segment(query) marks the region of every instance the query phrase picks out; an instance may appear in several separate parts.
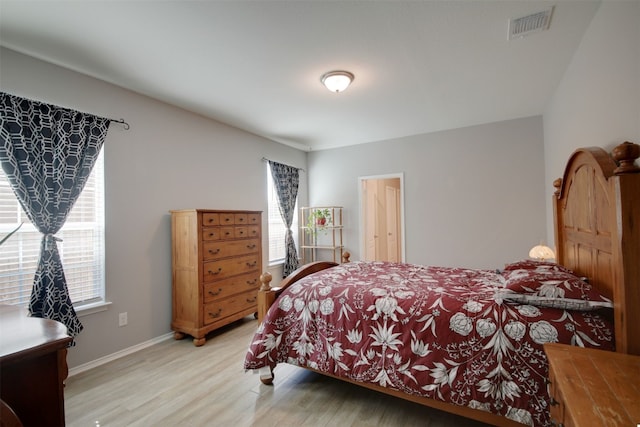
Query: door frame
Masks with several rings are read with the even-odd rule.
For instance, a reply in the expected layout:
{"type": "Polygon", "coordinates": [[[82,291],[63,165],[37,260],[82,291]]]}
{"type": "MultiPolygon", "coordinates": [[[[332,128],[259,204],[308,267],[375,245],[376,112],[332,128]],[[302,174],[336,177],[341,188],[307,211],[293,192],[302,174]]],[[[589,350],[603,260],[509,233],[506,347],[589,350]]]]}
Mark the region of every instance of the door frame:
{"type": "Polygon", "coordinates": [[[405,230],[404,195],[404,173],[400,172],[401,173],[395,173],[378,175],[374,175],[358,177],[359,210],[359,239],[360,253],[363,258],[366,250],[364,223],[365,215],[364,197],[362,189],[363,185],[363,181],[372,180],[381,180],[399,178],[400,182],[400,197],[399,206],[400,210],[399,219],[400,223],[401,253],[401,262],[406,262],[406,254],[405,250],[406,244],[405,230]]]}

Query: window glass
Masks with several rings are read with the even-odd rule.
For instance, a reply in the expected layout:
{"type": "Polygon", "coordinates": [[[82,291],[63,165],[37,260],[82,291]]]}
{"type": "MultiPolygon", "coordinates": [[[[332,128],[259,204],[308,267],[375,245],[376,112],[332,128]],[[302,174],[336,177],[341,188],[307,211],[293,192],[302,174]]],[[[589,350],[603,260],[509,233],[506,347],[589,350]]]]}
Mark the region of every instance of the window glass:
{"type": "MultiPolygon", "coordinates": [[[[63,240],[57,243],[71,299],[76,307],[89,303],[104,301],[104,172],[103,153],[101,153],[92,171],[91,176],[69,215],[65,224],[56,236],[63,240]]],[[[11,188],[4,172],[0,169],[0,236],[4,236],[23,223],[19,230],[0,246],[0,303],[28,306],[39,255],[42,236],[36,229],[23,211],[11,188]]]]}

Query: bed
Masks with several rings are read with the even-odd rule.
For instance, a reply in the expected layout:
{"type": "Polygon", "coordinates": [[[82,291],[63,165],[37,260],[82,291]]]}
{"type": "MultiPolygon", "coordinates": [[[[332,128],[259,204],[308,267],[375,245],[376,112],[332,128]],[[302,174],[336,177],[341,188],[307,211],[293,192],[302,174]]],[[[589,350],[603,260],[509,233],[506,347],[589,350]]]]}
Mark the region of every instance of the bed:
{"type": "Polygon", "coordinates": [[[271,384],[277,363],[289,363],[391,395],[487,423],[506,426],[549,426],[548,368],[542,345],[549,341],[640,355],[640,310],[634,309],[640,302],[640,170],[634,162],[640,155],[640,146],[628,142],[615,147],[611,156],[599,148],[578,149],[571,155],[562,178],[555,181],[554,203],[556,263],[528,260],[507,264],[494,271],[382,262],[317,262],[303,266],[272,289],[268,272],[261,277],[263,284],[258,296],[260,326],[250,344],[243,367],[248,370],[259,370],[262,383],[271,384]]]}

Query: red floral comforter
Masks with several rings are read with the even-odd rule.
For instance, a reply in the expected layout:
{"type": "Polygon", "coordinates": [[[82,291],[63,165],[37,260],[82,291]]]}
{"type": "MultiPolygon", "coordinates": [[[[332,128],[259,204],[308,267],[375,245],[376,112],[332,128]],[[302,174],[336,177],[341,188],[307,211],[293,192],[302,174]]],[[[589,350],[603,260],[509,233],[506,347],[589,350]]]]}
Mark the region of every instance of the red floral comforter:
{"type": "Polygon", "coordinates": [[[542,345],[546,342],[574,343],[613,350],[613,325],[596,311],[580,312],[513,303],[501,298],[505,278],[498,272],[457,268],[429,267],[408,264],[352,262],[313,274],[292,285],[281,294],[269,311],[251,343],[244,364],[245,369],[256,369],[284,362],[310,368],[359,382],[367,382],[413,394],[496,413],[527,425],[549,426],[549,398],[545,381],[548,369],[542,345]]]}

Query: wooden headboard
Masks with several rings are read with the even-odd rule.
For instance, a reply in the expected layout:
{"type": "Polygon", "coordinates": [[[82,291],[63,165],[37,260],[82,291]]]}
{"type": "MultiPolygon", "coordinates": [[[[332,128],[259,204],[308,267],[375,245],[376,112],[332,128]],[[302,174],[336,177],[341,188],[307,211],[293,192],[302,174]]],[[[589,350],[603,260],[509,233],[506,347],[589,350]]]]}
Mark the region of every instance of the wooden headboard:
{"type": "Polygon", "coordinates": [[[555,181],[554,207],[556,255],[558,263],[571,269],[579,275],[587,277],[592,285],[603,294],[613,300],[616,344],[616,351],[625,353],[640,354],[640,167],[636,166],[635,159],[640,157],[640,146],[626,141],[614,149],[611,156],[600,148],[587,148],[576,150],[569,159],[562,178],[555,181]]]}

